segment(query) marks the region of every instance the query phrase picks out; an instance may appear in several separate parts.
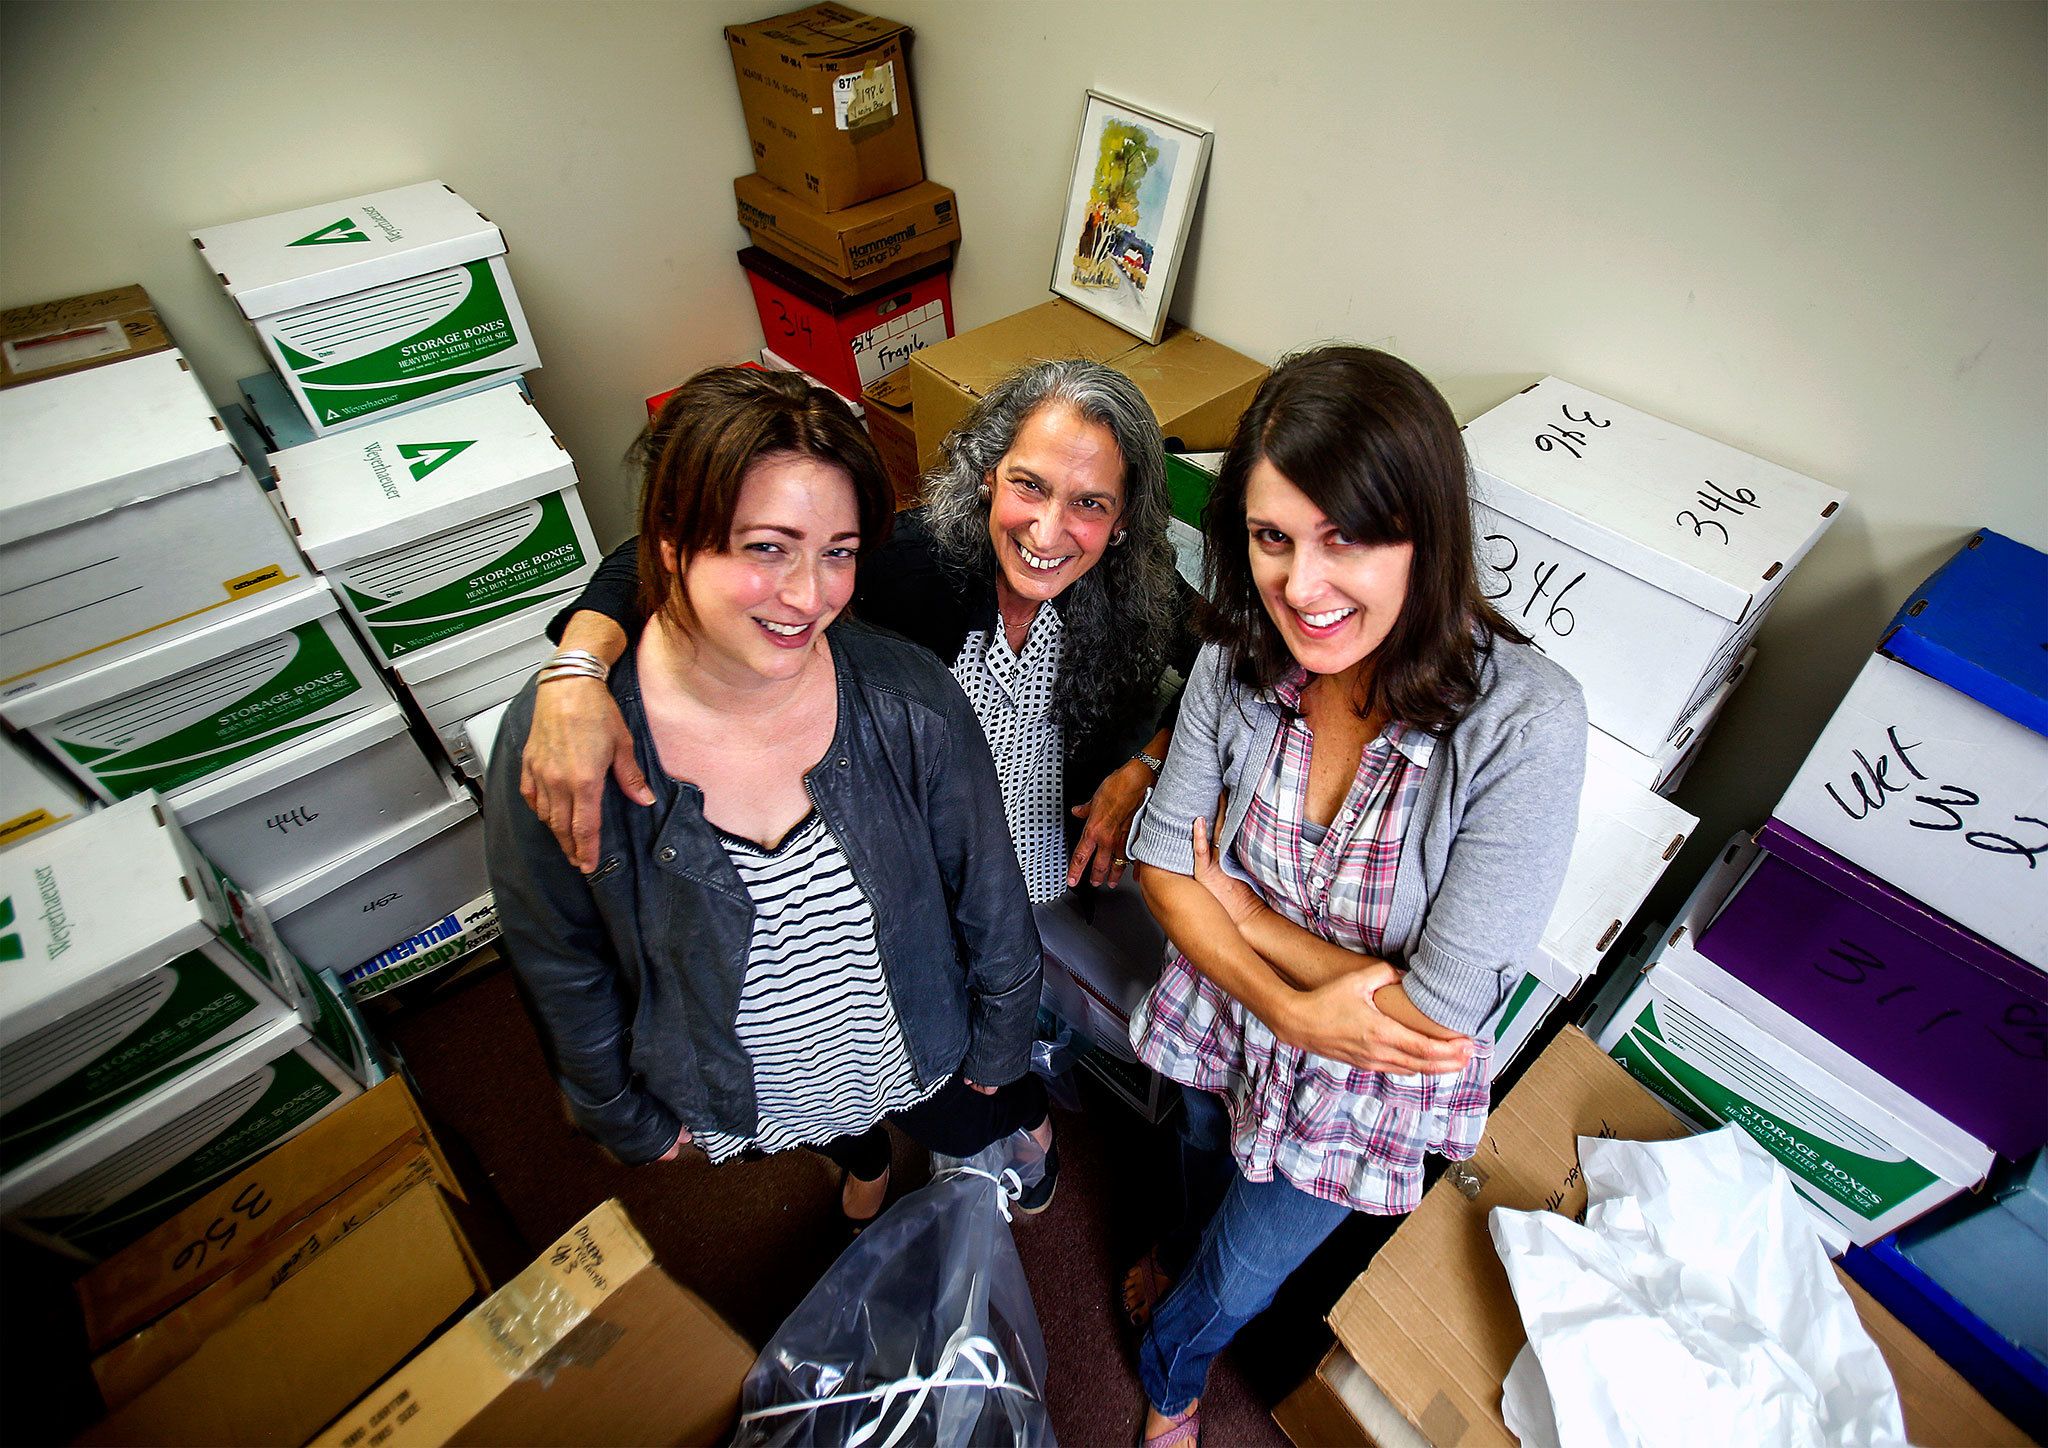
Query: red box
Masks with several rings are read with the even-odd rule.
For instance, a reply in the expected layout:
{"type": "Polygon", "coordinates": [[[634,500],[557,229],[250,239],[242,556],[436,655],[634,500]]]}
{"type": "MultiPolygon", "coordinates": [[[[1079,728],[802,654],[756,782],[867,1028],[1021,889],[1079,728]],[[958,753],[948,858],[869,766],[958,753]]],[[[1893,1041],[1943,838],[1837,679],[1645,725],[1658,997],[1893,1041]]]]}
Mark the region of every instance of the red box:
{"type": "Polygon", "coordinates": [[[852,402],[858,400],[864,387],[905,365],[913,352],[954,336],[949,257],[881,285],[846,291],[763,250],[752,246],[737,253],[754,294],[768,348],[852,402]]]}

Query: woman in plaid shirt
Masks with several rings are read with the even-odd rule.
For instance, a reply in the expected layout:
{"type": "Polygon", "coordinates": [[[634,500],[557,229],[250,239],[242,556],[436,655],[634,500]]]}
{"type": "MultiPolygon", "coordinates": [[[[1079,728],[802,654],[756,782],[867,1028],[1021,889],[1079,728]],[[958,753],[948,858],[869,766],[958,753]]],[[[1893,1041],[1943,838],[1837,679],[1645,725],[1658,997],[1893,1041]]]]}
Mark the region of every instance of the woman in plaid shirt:
{"type": "Polygon", "coordinates": [[[1487,604],[1475,577],[1463,442],[1447,403],[1415,369],[1380,351],[1334,346],[1298,355],[1275,369],[1240,422],[1207,511],[1207,646],[1195,665],[1164,772],[1132,836],[1146,898],[1178,952],[1131,1021],[1141,1059],[1183,1086],[1183,1222],[1131,1276],[1133,1316],[1150,1319],[1139,1362],[1149,1402],[1145,1439],[1160,1448],[1193,1440],[1208,1364],[1350,1211],[1403,1214],[1418,1202],[1425,1153],[1469,1158],[1483,1128],[1491,1076],[1490,1024],[1508,985],[1534,952],[1569,861],[1587,730],[1580,688],[1487,604]]]}

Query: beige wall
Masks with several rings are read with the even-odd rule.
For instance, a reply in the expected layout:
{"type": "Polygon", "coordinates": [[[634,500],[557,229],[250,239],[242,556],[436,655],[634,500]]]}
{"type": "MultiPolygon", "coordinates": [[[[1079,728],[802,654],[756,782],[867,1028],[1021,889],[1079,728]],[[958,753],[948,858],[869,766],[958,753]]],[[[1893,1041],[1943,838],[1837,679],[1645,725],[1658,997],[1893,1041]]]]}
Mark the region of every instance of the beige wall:
{"type": "MultiPolygon", "coordinates": [[[[1851,505],[1789,585],[1760,641],[1761,657],[1680,799],[1705,819],[1678,879],[1695,879],[1709,844],[1766,813],[1900,596],[1980,522],[2048,549],[2048,163],[2048,7],[2038,3],[1712,4],[979,3],[894,0],[887,12],[917,27],[914,67],[929,173],[959,191],[966,238],[955,280],[958,319],[973,326],[1042,298],[1084,89],[1092,85],[1215,130],[1218,142],[1175,315],[1261,358],[1326,337],[1376,342],[1420,364],[1467,418],[1549,371],[1842,486],[1851,505]]],[[[439,175],[501,223],[544,360],[535,395],[578,459],[601,536],[627,531],[633,500],[616,464],[651,390],[760,342],[738,267],[729,180],[748,160],[719,26],[777,8],[709,3],[187,3],[0,6],[0,305],[141,279],[219,398],[260,359],[186,242],[188,229],[439,175]]]]}

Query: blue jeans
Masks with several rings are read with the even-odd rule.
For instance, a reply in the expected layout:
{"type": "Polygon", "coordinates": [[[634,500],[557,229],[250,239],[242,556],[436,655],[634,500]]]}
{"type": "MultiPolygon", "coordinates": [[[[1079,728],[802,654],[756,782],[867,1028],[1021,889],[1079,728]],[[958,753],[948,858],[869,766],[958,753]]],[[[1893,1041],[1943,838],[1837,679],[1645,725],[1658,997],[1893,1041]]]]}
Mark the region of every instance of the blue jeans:
{"type": "Polygon", "coordinates": [[[1207,1227],[1184,1270],[1171,1260],[1172,1235],[1168,1236],[1162,1269],[1175,1273],[1174,1287],[1158,1305],[1139,1351],[1140,1378],[1152,1407],[1171,1417],[1202,1394],[1210,1364],[1243,1326],[1269,1305],[1281,1284],[1350,1215],[1348,1207],[1311,1196],[1281,1178],[1256,1183],[1245,1178],[1229,1155],[1228,1110],[1216,1095],[1183,1087],[1184,1118],[1181,1134],[1183,1188],[1190,1211],[1208,1210],[1207,1227]]]}

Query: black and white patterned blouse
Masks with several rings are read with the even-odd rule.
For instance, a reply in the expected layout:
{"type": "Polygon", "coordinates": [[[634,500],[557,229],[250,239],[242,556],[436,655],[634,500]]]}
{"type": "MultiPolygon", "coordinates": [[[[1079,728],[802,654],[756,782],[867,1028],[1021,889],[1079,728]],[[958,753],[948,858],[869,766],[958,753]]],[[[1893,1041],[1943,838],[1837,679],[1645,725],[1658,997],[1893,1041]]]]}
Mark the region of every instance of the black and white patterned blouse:
{"type": "Polygon", "coordinates": [[[735,1035],[753,1063],[758,1121],[754,1137],[710,1131],[694,1138],[716,1163],[752,1146],[768,1153],[865,1131],[886,1115],[917,1103],[946,1083],[921,1092],[881,968],[872,909],[822,816],[814,811],[772,851],[720,831],[720,838],[754,906],[755,916],[735,1035]]]}
{"type": "Polygon", "coordinates": [[[1042,603],[1032,621],[1020,653],[1010,651],[999,611],[993,628],[969,632],[950,670],[966,695],[987,740],[996,767],[1006,818],[1031,902],[1042,905],[1067,893],[1067,858],[1063,817],[1064,771],[1063,731],[1052,711],[1053,690],[1063,649],[1063,626],[1055,609],[1042,603]]]}

